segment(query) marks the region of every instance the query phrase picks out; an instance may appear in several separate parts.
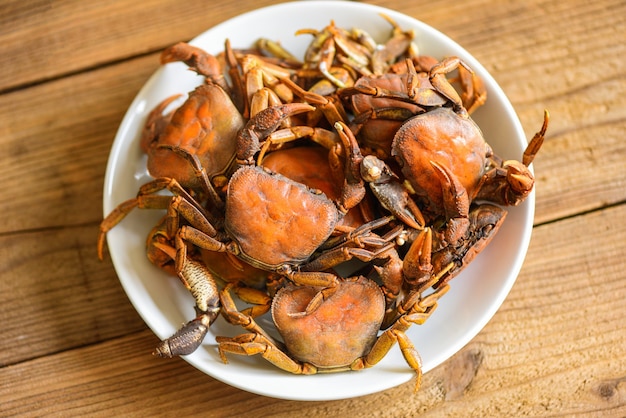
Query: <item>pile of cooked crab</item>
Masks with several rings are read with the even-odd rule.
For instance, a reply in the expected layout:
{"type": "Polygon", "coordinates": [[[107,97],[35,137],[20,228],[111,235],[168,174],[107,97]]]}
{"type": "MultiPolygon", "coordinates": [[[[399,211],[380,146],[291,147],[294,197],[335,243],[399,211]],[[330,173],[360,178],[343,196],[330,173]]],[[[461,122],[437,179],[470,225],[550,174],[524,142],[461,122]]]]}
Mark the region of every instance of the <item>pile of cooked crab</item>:
{"type": "Polygon", "coordinates": [[[384,43],[377,42],[363,30],[338,28],[333,22],[321,30],[303,29],[296,34],[313,38],[301,60],[270,39],[260,39],[249,49],[234,49],[226,39],[224,49],[216,56],[188,43],[179,43],[162,51],[161,63],[183,62],[205,80],[191,92],[167,98],[148,115],[140,140],[152,180],[142,186],[135,197],[118,205],[101,223],[97,254],[103,258],[105,235],[136,208],[163,210],[164,216],[147,236],[147,256],[154,265],[180,280],[195,300],[195,317],[157,347],[154,354],[165,357],[191,354],[202,344],[212,323],[220,316],[243,332],[235,337],[215,337],[220,356],[225,363],[228,355],[259,355],[280,368],[296,374],[357,370],[374,366],[397,343],[409,367],[416,371],[418,388],[421,380],[421,358],[405,331],[428,320],[453,279],[488,245],[505,219],[507,206],[520,204],[534,188],[534,177],[528,168],[543,141],[548,122],[547,112],[540,130],[530,141],[520,161],[503,159],[495,155],[470,115],[487,100],[483,81],[458,57],[437,58],[419,54],[412,30],[404,30],[386,16],[391,31],[384,43]],[[281,339],[273,337],[254,319],[268,313],[281,339]]]}

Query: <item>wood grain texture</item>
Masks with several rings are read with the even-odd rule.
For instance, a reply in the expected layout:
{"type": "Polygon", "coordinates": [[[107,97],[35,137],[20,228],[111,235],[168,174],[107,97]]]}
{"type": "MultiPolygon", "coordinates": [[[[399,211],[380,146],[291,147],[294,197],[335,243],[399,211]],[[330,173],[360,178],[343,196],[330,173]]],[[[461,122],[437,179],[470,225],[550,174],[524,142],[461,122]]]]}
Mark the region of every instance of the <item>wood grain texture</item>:
{"type": "Polygon", "coordinates": [[[117,337],[146,327],[126,297],[110,263],[101,262],[94,256],[97,233],[91,225],[20,233],[16,235],[0,236],[0,259],[4,260],[0,279],[0,316],[2,320],[2,337],[10,342],[0,352],[0,367],[57,352],[117,337]]]}
{"type": "Polygon", "coordinates": [[[428,416],[520,416],[574,415],[585,410],[585,416],[620,416],[626,413],[626,335],[622,328],[626,320],[626,274],[622,269],[621,250],[603,236],[610,229],[615,240],[626,241],[626,223],[615,225],[614,220],[626,217],[626,207],[622,205],[535,228],[526,263],[508,298],[491,322],[463,349],[449,360],[426,375],[420,393],[414,394],[412,381],[381,393],[348,400],[327,402],[301,402],[270,399],[240,391],[206,376],[181,360],[154,359],[149,354],[158,340],[148,331],[138,332],[129,326],[127,335],[97,344],[47,356],[0,369],[0,380],[10,383],[0,388],[0,399],[12,399],[1,406],[8,415],[27,415],[35,408],[42,412],[57,414],[117,415],[139,411],[149,417],[167,410],[186,415],[208,413],[213,416],[238,416],[247,413],[263,416],[292,416],[294,410],[309,416],[415,416],[418,412],[428,416]],[[610,254],[603,264],[598,262],[599,254],[610,254]],[[585,243],[590,240],[597,244],[591,252],[585,243]],[[585,225],[596,225],[591,232],[585,225]]]}
{"type": "Polygon", "coordinates": [[[0,156],[0,174],[5,181],[5,201],[3,205],[4,216],[0,219],[0,232],[11,232],[49,227],[58,227],[99,222],[102,216],[102,199],[103,177],[109,152],[117,130],[126,110],[141,87],[158,66],[158,55],[149,56],[5,94],[0,96],[0,147],[4,150],[0,156]]]}
{"type": "Polygon", "coordinates": [[[54,415],[59,416],[164,415],[239,416],[246,414],[265,416],[365,416],[626,416],[626,193],[626,36],[626,4],[623,0],[573,1],[440,0],[428,3],[375,0],[367,2],[395,9],[426,22],[458,41],[486,66],[512,101],[529,139],[539,127],[544,107],[552,113],[547,139],[535,161],[537,206],[533,237],[522,271],[508,298],[488,325],[456,355],[425,376],[420,392],[413,394],[413,381],[377,394],[340,401],[306,403],[265,398],[235,389],[201,373],[180,359],[164,361],[149,355],[157,341],[125,296],[110,262],[96,259],[95,244],[102,213],[102,186],[108,154],[120,121],[135,95],[158,66],[158,51],[180,40],[187,40],[227,18],[277,1],[204,1],[196,0],[101,1],[4,0],[0,5],[0,177],[4,181],[0,210],[0,416],[54,415]]]}
{"type": "Polygon", "coordinates": [[[123,0],[85,2],[78,0],[63,1],[51,0],[8,0],[0,6],[0,91],[12,89],[89,70],[104,65],[160,50],[177,41],[190,39],[220,22],[248,10],[276,3],[279,1],[258,0],[244,8],[228,2],[213,2],[205,0],[191,0],[184,3],[168,0],[147,0],[140,3],[134,3],[123,0]]]}

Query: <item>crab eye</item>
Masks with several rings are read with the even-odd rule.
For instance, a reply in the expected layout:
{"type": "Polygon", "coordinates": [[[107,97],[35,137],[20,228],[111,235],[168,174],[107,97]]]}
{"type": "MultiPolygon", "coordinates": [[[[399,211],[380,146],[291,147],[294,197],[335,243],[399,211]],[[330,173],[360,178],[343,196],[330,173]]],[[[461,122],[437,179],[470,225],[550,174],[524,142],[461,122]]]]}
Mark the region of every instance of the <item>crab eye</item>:
{"type": "Polygon", "coordinates": [[[493,230],[494,229],[494,225],[492,224],[487,224],[481,228],[481,232],[482,236],[489,236],[493,230]]]}
{"type": "Polygon", "coordinates": [[[365,181],[370,182],[374,182],[380,179],[383,173],[384,169],[384,163],[376,157],[372,155],[369,155],[364,157],[360,167],[361,175],[365,181]]]}

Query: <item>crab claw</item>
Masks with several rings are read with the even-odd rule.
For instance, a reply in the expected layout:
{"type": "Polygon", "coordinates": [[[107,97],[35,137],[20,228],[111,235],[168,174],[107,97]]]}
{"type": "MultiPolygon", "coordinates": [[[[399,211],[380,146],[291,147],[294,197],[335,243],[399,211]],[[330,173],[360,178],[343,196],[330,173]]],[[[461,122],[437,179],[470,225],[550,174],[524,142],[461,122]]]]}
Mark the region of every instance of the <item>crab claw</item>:
{"type": "Polygon", "coordinates": [[[168,245],[164,245],[158,242],[153,243],[154,247],[162,250],[175,259],[175,268],[180,279],[193,296],[196,302],[195,307],[197,317],[183,325],[175,334],[164,340],[158,345],[153,353],[155,356],[171,358],[175,356],[191,354],[201,345],[211,325],[216,319],[220,312],[219,292],[214,278],[204,264],[187,258],[186,254],[187,250],[186,245],[180,236],[177,236],[176,250],[168,245]]]}
{"type": "Polygon", "coordinates": [[[515,206],[524,201],[533,189],[535,180],[533,175],[528,167],[543,144],[549,121],[549,114],[547,110],[544,113],[544,120],[541,128],[532,138],[523,154],[522,162],[513,160],[509,160],[502,162],[501,167],[497,165],[483,176],[476,198],[477,200],[484,199],[499,204],[515,206]]]}
{"type": "Polygon", "coordinates": [[[441,275],[433,287],[438,288],[445,284],[461,272],[463,268],[470,264],[479,253],[482,252],[495,236],[506,217],[507,211],[501,207],[487,203],[473,206],[468,216],[469,222],[469,226],[464,237],[456,243],[447,246],[434,252],[432,256],[432,263],[434,271],[442,271],[449,267],[445,274],[441,275]]]}
{"type": "Polygon", "coordinates": [[[446,222],[443,238],[447,244],[454,244],[466,234],[470,223],[468,218],[470,201],[466,190],[456,177],[450,170],[436,162],[430,161],[431,164],[440,178],[443,192],[443,199],[446,222]]]}
{"type": "Polygon", "coordinates": [[[191,354],[200,346],[207,333],[211,323],[215,319],[207,315],[200,315],[199,317],[187,323],[172,336],[167,339],[162,341],[154,350],[153,355],[163,358],[171,358],[177,356],[191,354]]]}
{"type": "Polygon", "coordinates": [[[189,68],[198,74],[206,77],[212,82],[222,87],[226,91],[230,90],[224,78],[222,68],[220,63],[216,57],[199,48],[183,42],[179,42],[163,50],[160,59],[162,64],[181,61],[185,63],[189,68]]]}
{"type": "Polygon", "coordinates": [[[431,262],[432,246],[432,232],[430,228],[424,228],[413,242],[404,258],[403,265],[403,271],[405,278],[411,282],[420,283],[427,281],[431,276],[433,269],[431,262]]]}
{"type": "Polygon", "coordinates": [[[388,165],[374,155],[368,155],[363,158],[360,168],[361,175],[366,182],[368,182],[373,193],[384,208],[388,210],[397,218],[410,227],[416,229],[422,229],[425,224],[424,218],[419,208],[410,197],[409,193],[405,187],[391,170],[388,165]]]}
{"type": "Polygon", "coordinates": [[[264,142],[267,137],[279,127],[284,120],[294,115],[311,111],[316,108],[306,103],[290,103],[282,105],[270,107],[261,111],[248,121],[244,128],[240,131],[237,137],[237,153],[236,157],[239,164],[250,165],[254,164],[254,155],[261,150],[261,142],[264,142]]]}
{"type": "Polygon", "coordinates": [[[344,181],[339,202],[340,210],[344,213],[359,204],[365,195],[365,190],[363,180],[360,173],[360,167],[363,157],[356,139],[352,132],[344,122],[336,122],[334,126],[337,131],[342,142],[343,148],[345,152],[344,181]]]}
{"type": "Polygon", "coordinates": [[[504,162],[503,166],[507,169],[506,179],[514,196],[517,196],[519,200],[525,198],[531,191],[534,185],[534,177],[528,168],[523,164],[514,160],[504,162]]]}

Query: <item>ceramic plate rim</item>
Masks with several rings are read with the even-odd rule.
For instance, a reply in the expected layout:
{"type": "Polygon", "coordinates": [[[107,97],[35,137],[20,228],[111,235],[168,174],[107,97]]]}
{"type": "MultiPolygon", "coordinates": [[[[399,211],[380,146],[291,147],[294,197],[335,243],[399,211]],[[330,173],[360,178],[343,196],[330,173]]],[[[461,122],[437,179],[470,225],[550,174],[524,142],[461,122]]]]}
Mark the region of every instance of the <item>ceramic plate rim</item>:
{"type": "MultiPolygon", "coordinates": [[[[490,320],[504,301],[519,274],[530,240],[534,216],[535,196],[534,190],[523,204],[511,209],[503,227],[488,249],[481,253],[474,263],[452,282],[452,288],[428,322],[420,327],[414,326],[408,333],[422,354],[425,373],[441,364],[471,341],[490,320]],[[497,265],[500,279],[494,279],[481,269],[500,251],[512,245],[516,251],[509,251],[506,266],[497,265]],[[486,306],[473,307],[462,295],[468,291],[474,296],[489,298],[486,306]],[[478,292],[470,286],[481,280],[494,285],[478,292]],[[431,343],[441,340],[442,348],[426,344],[431,343]],[[468,314],[473,319],[463,324],[468,314]]],[[[257,394],[282,399],[315,401],[344,399],[371,394],[403,384],[414,377],[395,346],[376,367],[365,371],[311,376],[297,376],[278,370],[260,358],[244,358],[229,356],[230,364],[225,366],[218,361],[216,346],[210,333],[201,349],[184,359],[205,373],[229,385],[257,394]]],[[[315,0],[283,3],[250,11],[219,24],[197,36],[191,43],[203,47],[210,38],[238,25],[272,16],[290,16],[296,11],[317,22],[323,12],[327,18],[321,25],[300,26],[320,28],[334,19],[340,27],[343,21],[376,21],[382,12],[396,20],[403,28],[414,27],[419,39],[425,37],[444,51],[453,51],[467,62],[487,83],[489,96],[486,106],[478,111],[475,118],[485,133],[499,137],[504,133],[510,140],[504,146],[490,142],[496,151],[503,147],[507,158],[519,158],[526,144],[524,132],[512,106],[502,90],[483,66],[463,48],[437,30],[407,15],[379,6],[344,1],[315,0]],[[484,128],[480,120],[485,120],[490,129],[484,128]],[[501,125],[491,119],[506,120],[501,125]]],[[[121,283],[135,309],[159,338],[166,338],[183,322],[191,318],[193,303],[176,282],[160,283],[167,280],[140,254],[147,231],[140,226],[155,224],[158,214],[140,214],[136,211],[108,234],[109,253],[121,283]],[[175,303],[167,303],[154,297],[159,292],[173,295],[175,303]]],[[[104,187],[103,210],[106,215],[118,204],[134,195],[133,187],[148,180],[145,170],[145,158],[138,150],[138,128],[154,105],[172,93],[190,91],[200,80],[180,63],[160,67],[145,84],[131,104],[119,127],[108,159],[104,187]],[[161,82],[175,76],[177,81],[174,86],[161,82]]],[[[371,24],[377,28],[386,28],[384,21],[371,24]]],[[[234,47],[244,47],[248,45],[237,45],[229,34],[234,47]]],[[[244,331],[236,330],[233,335],[244,331]]]]}

